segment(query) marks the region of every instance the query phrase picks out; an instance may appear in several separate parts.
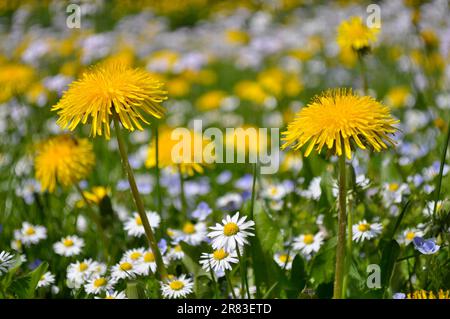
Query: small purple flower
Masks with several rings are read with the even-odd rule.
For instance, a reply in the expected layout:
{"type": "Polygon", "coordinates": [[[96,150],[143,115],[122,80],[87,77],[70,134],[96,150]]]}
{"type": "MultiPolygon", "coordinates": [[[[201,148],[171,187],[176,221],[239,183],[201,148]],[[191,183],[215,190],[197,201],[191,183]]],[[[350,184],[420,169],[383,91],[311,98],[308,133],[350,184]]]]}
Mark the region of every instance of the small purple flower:
{"type": "Polygon", "coordinates": [[[230,171],[226,170],[227,171],[224,171],[218,175],[216,180],[218,184],[222,185],[225,184],[230,181],[232,177],[232,173],[230,171]]]}
{"type": "Polygon", "coordinates": [[[393,295],[393,299],[405,299],[406,297],[407,296],[403,293],[396,293],[393,295]]]}
{"type": "Polygon", "coordinates": [[[413,240],[414,245],[416,250],[417,250],[423,254],[427,255],[436,253],[440,248],[440,246],[438,245],[431,239],[424,240],[422,237],[415,237],[413,240]]]}
{"type": "Polygon", "coordinates": [[[236,181],[234,185],[237,188],[241,190],[251,190],[252,188],[253,180],[253,176],[250,174],[245,174],[245,175],[236,181]]]}
{"type": "Polygon", "coordinates": [[[207,203],[202,201],[202,202],[199,203],[197,207],[192,213],[192,217],[200,221],[203,221],[211,214],[212,210],[207,203]]]}
{"type": "Polygon", "coordinates": [[[167,241],[165,239],[161,239],[158,243],[158,247],[160,250],[163,255],[167,250],[167,241]]]}
{"type": "Polygon", "coordinates": [[[31,270],[33,270],[37,268],[42,262],[40,259],[37,259],[33,261],[34,262],[29,263],[28,268],[31,270]]]}

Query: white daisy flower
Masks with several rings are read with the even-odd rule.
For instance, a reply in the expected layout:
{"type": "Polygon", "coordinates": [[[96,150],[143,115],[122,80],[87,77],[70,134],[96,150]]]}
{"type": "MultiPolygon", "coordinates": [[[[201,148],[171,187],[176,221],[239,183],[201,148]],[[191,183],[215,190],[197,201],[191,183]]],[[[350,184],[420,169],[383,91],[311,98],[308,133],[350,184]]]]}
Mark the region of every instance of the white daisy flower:
{"type": "Polygon", "coordinates": [[[100,297],[96,296],[95,299],[129,299],[125,296],[127,295],[123,292],[111,291],[107,291],[105,297],[100,297]]]}
{"type": "Polygon", "coordinates": [[[55,277],[51,272],[47,272],[45,273],[44,273],[38,282],[37,287],[37,288],[46,287],[50,286],[51,285],[55,282],[55,277]]]}
{"type": "Polygon", "coordinates": [[[218,249],[211,253],[202,253],[200,260],[200,263],[204,269],[208,271],[212,269],[214,272],[219,272],[232,269],[232,265],[239,262],[236,252],[229,253],[222,249],[218,249]]]}
{"type": "Polygon", "coordinates": [[[5,251],[1,251],[0,254],[0,275],[9,271],[14,264],[14,255],[11,254],[5,251]]]}
{"type": "Polygon", "coordinates": [[[150,272],[155,273],[157,266],[155,259],[155,257],[152,251],[149,250],[144,252],[141,259],[137,262],[136,267],[137,272],[144,275],[148,275],[150,272]]]}
{"type": "Polygon", "coordinates": [[[69,265],[67,269],[67,275],[66,275],[69,287],[78,289],[79,288],[88,281],[93,274],[95,265],[95,263],[90,259],[86,259],[82,261],[78,261],[69,265]]]}
{"type": "Polygon", "coordinates": [[[144,248],[134,248],[136,249],[131,249],[126,251],[123,256],[122,259],[122,260],[126,260],[130,262],[135,264],[140,262],[142,260],[145,250],[144,248]]]}
{"type": "Polygon", "coordinates": [[[116,282],[112,279],[109,278],[105,276],[95,276],[89,280],[85,286],[84,284],[84,288],[87,294],[92,294],[97,295],[103,292],[112,290],[114,285],[116,282]]]}
{"type": "Polygon", "coordinates": [[[181,245],[178,244],[171,248],[170,248],[167,254],[168,259],[171,260],[179,260],[183,259],[184,255],[181,245]]]}
{"type": "MultiPolygon", "coordinates": [[[[242,289],[240,284],[237,284],[239,285],[233,288],[233,289],[236,296],[238,296],[238,298],[241,298],[241,295],[242,289]]],[[[256,292],[256,286],[249,286],[250,299],[251,298],[255,298],[256,292]]],[[[244,294],[243,299],[248,299],[247,293],[245,292],[245,288],[244,290],[244,294]]],[[[230,293],[230,298],[234,297],[231,294],[230,293]]]]}
{"type": "Polygon", "coordinates": [[[84,241],[83,239],[78,237],[79,236],[71,235],[73,236],[68,236],[63,238],[59,241],[54,244],[53,247],[56,254],[68,257],[70,256],[74,256],[80,254],[82,249],[84,246],[84,241]]]}
{"type": "Polygon", "coordinates": [[[208,237],[206,237],[207,231],[207,227],[205,223],[201,222],[194,224],[190,223],[192,222],[188,222],[183,225],[182,230],[173,230],[173,237],[176,242],[183,241],[193,246],[197,246],[198,245],[208,237]]]}
{"type": "MultiPolygon", "coordinates": [[[[129,236],[139,237],[145,234],[145,231],[143,226],[142,221],[138,213],[133,213],[133,216],[130,217],[126,220],[124,224],[124,228],[127,232],[129,236]]],[[[147,217],[149,221],[151,228],[154,229],[158,227],[160,223],[161,218],[160,217],[156,212],[147,212],[147,217]]]]}
{"type": "Polygon", "coordinates": [[[353,238],[354,241],[359,242],[366,240],[369,240],[381,234],[382,230],[382,224],[378,223],[375,223],[371,224],[366,222],[368,221],[364,220],[352,226],[353,238]]]}
{"type": "Polygon", "coordinates": [[[404,230],[402,234],[399,236],[398,241],[401,244],[408,245],[412,242],[415,237],[423,237],[424,235],[423,231],[422,231],[418,229],[409,228],[405,230],[404,230]]]}
{"type": "Polygon", "coordinates": [[[292,264],[294,257],[292,254],[288,254],[287,252],[279,252],[274,254],[274,259],[277,264],[282,268],[288,270],[289,270],[292,268],[292,264]]]}
{"type": "Polygon", "coordinates": [[[270,185],[262,190],[262,197],[276,202],[281,201],[286,195],[287,194],[286,189],[283,184],[278,184],[274,185],[270,185]]]}
{"type": "Polygon", "coordinates": [[[33,244],[37,244],[38,242],[47,238],[47,231],[45,227],[43,226],[37,225],[33,225],[27,222],[23,222],[22,224],[22,228],[17,232],[15,232],[15,238],[16,240],[20,240],[23,245],[28,246],[32,245],[33,244]]]}
{"type": "Polygon", "coordinates": [[[178,277],[173,277],[168,280],[164,283],[161,284],[161,288],[162,294],[164,298],[182,298],[190,294],[193,290],[193,282],[191,278],[187,278],[184,274],[178,277]]]}
{"type": "Polygon", "coordinates": [[[403,196],[409,194],[410,190],[408,184],[404,183],[400,184],[394,182],[392,183],[384,183],[382,191],[383,201],[385,205],[385,207],[389,207],[392,205],[401,203],[402,201],[403,196]]]}
{"type": "Polygon", "coordinates": [[[323,243],[324,239],[324,234],[321,232],[319,232],[314,235],[309,233],[307,234],[303,234],[294,239],[293,245],[293,249],[300,251],[303,255],[308,256],[312,255],[313,253],[317,253],[320,249],[320,248],[323,243]]]}
{"type": "Polygon", "coordinates": [[[246,221],[247,217],[245,216],[239,218],[239,211],[232,217],[228,216],[222,220],[222,224],[216,223],[216,226],[210,227],[213,231],[208,234],[208,237],[212,238],[212,247],[215,249],[219,249],[223,248],[226,252],[232,252],[236,250],[237,246],[242,246],[248,243],[246,238],[249,236],[254,236],[254,234],[250,232],[255,224],[252,220],[246,221]]]}
{"type": "Polygon", "coordinates": [[[108,268],[106,265],[106,264],[100,262],[94,261],[92,265],[92,270],[94,275],[102,276],[106,273],[108,268]]]}
{"type": "Polygon", "coordinates": [[[138,273],[136,269],[136,267],[133,263],[126,260],[121,260],[118,264],[114,265],[111,270],[111,277],[115,280],[123,279],[128,278],[135,278],[138,273]]]}

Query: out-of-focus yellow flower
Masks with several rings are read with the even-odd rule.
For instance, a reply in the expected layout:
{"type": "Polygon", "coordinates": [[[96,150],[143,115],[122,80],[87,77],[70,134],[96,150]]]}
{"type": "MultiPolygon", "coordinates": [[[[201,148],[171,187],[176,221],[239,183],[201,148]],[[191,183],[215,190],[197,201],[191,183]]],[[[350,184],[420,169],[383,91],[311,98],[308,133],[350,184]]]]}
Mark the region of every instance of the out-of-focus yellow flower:
{"type": "Polygon", "coordinates": [[[226,31],[226,39],[229,43],[243,45],[241,44],[246,44],[249,42],[250,38],[250,36],[245,31],[234,29],[230,29],[226,31]]]}
{"type": "Polygon", "coordinates": [[[81,79],[72,83],[57,104],[52,107],[52,111],[57,111],[59,116],[57,123],[63,128],[74,130],[79,123],[86,124],[88,120],[92,122],[91,131],[92,136],[102,135],[104,129],[106,138],[110,139],[110,126],[111,116],[117,116],[124,127],[131,132],[136,129],[143,130],[141,122],[148,124],[142,113],[145,113],[160,119],[164,114],[164,110],[161,104],[167,97],[167,92],[163,90],[163,84],[151,77],[149,73],[140,69],[132,69],[120,64],[98,65],[82,75],[81,79]]]}
{"type": "Polygon", "coordinates": [[[129,48],[126,48],[119,52],[109,56],[101,62],[104,64],[110,64],[115,65],[113,64],[119,65],[123,65],[127,67],[133,67],[135,58],[133,50],[129,48]]]}
{"type": "MultiPolygon", "coordinates": [[[[176,169],[179,164],[182,173],[191,176],[195,173],[203,173],[205,164],[205,159],[203,155],[203,146],[208,142],[203,140],[203,136],[195,131],[189,130],[187,136],[185,136],[185,144],[182,143],[182,140],[176,139],[172,139],[172,133],[174,129],[167,127],[161,127],[159,130],[159,154],[158,160],[160,167],[167,167],[176,169]]],[[[147,159],[145,164],[148,169],[156,166],[156,153],[155,142],[153,139],[149,147],[147,159]]]]}
{"type": "Polygon", "coordinates": [[[425,29],[420,32],[420,35],[426,46],[432,49],[435,49],[439,47],[439,39],[433,29],[425,29]]]}
{"type": "Polygon", "coordinates": [[[277,68],[272,68],[261,72],[258,76],[258,81],[265,91],[270,93],[276,96],[280,96],[282,92],[284,76],[283,71],[277,68]]]}
{"type": "Polygon", "coordinates": [[[444,132],[446,130],[447,124],[445,120],[440,117],[436,117],[438,118],[434,119],[434,125],[440,130],[444,132]]]}
{"type": "Polygon", "coordinates": [[[357,54],[352,48],[348,47],[342,47],[339,53],[339,59],[341,63],[347,67],[351,68],[354,67],[357,62],[358,58],[357,54]]]}
{"type": "Polygon", "coordinates": [[[408,100],[411,96],[409,89],[405,86],[396,86],[398,87],[393,87],[388,93],[386,97],[386,103],[390,106],[398,108],[399,107],[403,107],[407,104],[408,100]]]}
{"type": "Polygon", "coordinates": [[[0,103],[4,102],[16,95],[24,94],[29,87],[33,83],[34,75],[33,69],[26,65],[13,63],[6,64],[0,65],[0,103]]]}
{"type": "Polygon", "coordinates": [[[189,93],[190,89],[190,83],[182,77],[178,77],[167,81],[166,87],[167,85],[168,94],[172,97],[183,97],[187,95],[189,93]]]}
{"type": "Polygon", "coordinates": [[[95,186],[89,191],[83,191],[83,194],[88,201],[95,204],[100,204],[103,199],[107,196],[110,196],[110,192],[111,192],[109,188],[101,186],[95,186]]]}
{"type": "Polygon", "coordinates": [[[179,60],[179,55],[177,52],[169,50],[161,50],[153,53],[150,57],[148,61],[148,65],[151,70],[155,70],[159,72],[172,72],[176,64],[179,60]]]}
{"type": "Polygon", "coordinates": [[[346,48],[350,48],[356,51],[362,51],[370,48],[373,43],[377,40],[377,35],[380,29],[378,28],[370,28],[365,25],[361,17],[354,16],[349,19],[344,21],[339,25],[338,30],[337,41],[341,49],[346,48]]]}
{"type": "Polygon", "coordinates": [[[35,104],[39,104],[39,99],[44,96],[45,98],[48,94],[48,90],[44,87],[42,83],[38,82],[34,82],[29,88],[26,93],[26,97],[28,102],[35,104]]]}
{"type": "Polygon", "coordinates": [[[324,146],[340,157],[344,153],[349,160],[352,156],[350,142],[354,142],[360,149],[366,149],[366,146],[370,146],[377,152],[388,147],[386,143],[394,145],[393,141],[388,135],[393,133],[397,130],[394,126],[398,121],[392,118],[388,108],[369,96],[358,96],[353,94],[352,90],[334,89],[325,92],[313,98],[312,102],[298,112],[295,119],[289,123],[287,131],[283,132],[284,149],[291,145],[295,151],[308,144],[303,156],[307,157],[315,147],[319,154],[324,146]]]}
{"type": "Polygon", "coordinates": [[[37,146],[35,161],[35,167],[36,179],[40,182],[42,191],[54,192],[57,184],[66,187],[71,186],[88,176],[92,169],[95,163],[95,158],[91,143],[86,139],[77,139],[69,135],[65,134],[48,139],[37,146]]]}
{"type": "Polygon", "coordinates": [[[80,65],[78,61],[69,61],[61,65],[60,70],[60,74],[68,76],[76,76],[80,70],[80,65]]]}
{"type": "Polygon", "coordinates": [[[196,104],[199,110],[203,110],[203,111],[215,109],[219,108],[222,102],[226,97],[228,95],[224,92],[219,90],[214,90],[205,93],[197,99],[196,104]]]}
{"type": "Polygon", "coordinates": [[[244,80],[237,83],[234,89],[235,92],[238,97],[243,100],[247,100],[253,102],[257,104],[262,104],[267,99],[268,95],[258,83],[253,81],[244,80]]]}
{"type": "Polygon", "coordinates": [[[188,70],[183,72],[182,75],[184,78],[192,83],[195,83],[207,86],[210,85],[214,84],[217,80],[217,75],[213,70],[207,69],[201,69],[203,70],[196,71],[192,70],[188,70]]]}

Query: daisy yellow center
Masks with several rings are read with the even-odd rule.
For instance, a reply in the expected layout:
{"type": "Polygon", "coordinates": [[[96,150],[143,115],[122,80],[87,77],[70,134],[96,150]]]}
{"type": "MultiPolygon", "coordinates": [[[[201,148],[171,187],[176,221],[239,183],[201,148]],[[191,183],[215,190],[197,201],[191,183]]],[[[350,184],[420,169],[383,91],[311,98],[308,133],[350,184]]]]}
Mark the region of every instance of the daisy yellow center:
{"type": "Polygon", "coordinates": [[[311,234],[306,234],[305,236],[304,234],[303,242],[308,245],[312,244],[314,241],[314,236],[311,234]]]}
{"type": "Polygon", "coordinates": [[[25,233],[30,236],[35,234],[36,232],[34,228],[32,227],[30,227],[26,229],[25,233]]]}
{"type": "Polygon", "coordinates": [[[81,272],[82,272],[88,269],[88,264],[83,262],[81,264],[80,262],[79,269],[81,272]]]}
{"type": "Polygon", "coordinates": [[[132,264],[128,262],[125,262],[120,264],[120,269],[123,271],[128,271],[132,269],[133,268],[132,264]]]}
{"type": "Polygon", "coordinates": [[[230,222],[225,225],[224,226],[223,232],[225,236],[231,236],[235,235],[239,232],[239,228],[237,224],[233,222],[230,222]]]}
{"type": "Polygon", "coordinates": [[[95,279],[94,282],[94,286],[97,288],[101,287],[106,285],[107,282],[105,278],[97,278],[99,279],[95,279]]]}
{"type": "Polygon", "coordinates": [[[412,240],[415,238],[415,232],[411,232],[413,231],[409,232],[406,234],[406,239],[411,241],[412,240]]]}
{"type": "Polygon", "coordinates": [[[218,249],[220,250],[215,250],[213,253],[213,258],[216,260],[222,260],[227,257],[228,257],[229,254],[223,249],[218,249]]]}
{"type": "Polygon", "coordinates": [[[399,188],[399,184],[397,183],[392,183],[390,184],[389,185],[389,190],[392,192],[394,192],[398,190],[399,188]]]}
{"type": "Polygon", "coordinates": [[[72,247],[74,244],[73,240],[72,240],[68,238],[63,240],[63,245],[67,247],[72,247]]]}
{"type": "Polygon", "coordinates": [[[140,258],[142,255],[140,252],[133,252],[130,256],[130,257],[132,260],[136,260],[140,258]]]}
{"type": "Polygon", "coordinates": [[[277,188],[273,187],[270,189],[270,194],[272,195],[276,195],[278,192],[277,188]]]}
{"type": "Polygon", "coordinates": [[[369,230],[370,228],[370,224],[366,223],[363,223],[358,225],[358,230],[361,232],[365,232],[369,230]]]}
{"type": "Polygon", "coordinates": [[[142,221],[140,216],[137,216],[135,219],[135,221],[138,226],[142,226],[142,221]]]}
{"type": "Polygon", "coordinates": [[[194,234],[195,232],[195,226],[191,223],[186,223],[183,227],[183,232],[186,234],[194,234]]]}
{"type": "Polygon", "coordinates": [[[288,255],[284,254],[283,254],[278,257],[278,258],[280,262],[284,264],[285,263],[288,261],[288,255]]]}
{"type": "Polygon", "coordinates": [[[148,252],[144,254],[144,261],[147,263],[156,261],[155,260],[155,258],[153,253],[152,252],[148,252]]]}
{"type": "Polygon", "coordinates": [[[105,299],[115,299],[113,296],[109,295],[104,298],[105,299]]]}
{"type": "Polygon", "coordinates": [[[178,280],[171,281],[169,285],[171,289],[176,291],[180,290],[184,288],[184,283],[182,281],[178,280]]]}
{"type": "Polygon", "coordinates": [[[175,251],[178,252],[182,252],[182,249],[180,245],[176,245],[174,248],[175,251]]]}

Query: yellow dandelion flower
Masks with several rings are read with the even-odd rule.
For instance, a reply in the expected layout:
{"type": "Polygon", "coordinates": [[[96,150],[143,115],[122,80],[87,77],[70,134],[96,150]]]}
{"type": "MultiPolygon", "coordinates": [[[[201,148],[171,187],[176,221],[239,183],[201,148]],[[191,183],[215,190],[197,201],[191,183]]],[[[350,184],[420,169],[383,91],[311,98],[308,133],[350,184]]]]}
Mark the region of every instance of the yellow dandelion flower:
{"type": "Polygon", "coordinates": [[[418,290],[413,292],[414,293],[408,293],[406,298],[409,299],[450,299],[450,292],[449,290],[445,291],[441,289],[437,293],[433,293],[433,291],[418,290]]]}
{"type": "MultiPolygon", "coordinates": [[[[201,134],[199,134],[193,131],[189,131],[188,141],[192,142],[185,145],[178,137],[172,139],[172,128],[162,127],[159,131],[159,158],[159,166],[175,168],[179,165],[182,173],[191,176],[195,173],[203,173],[205,162],[202,152],[203,146],[205,143],[201,134]],[[200,148],[196,148],[196,144],[200,146],[200,148]],[[201,152],[198,154],[195,152],[201,152]]],[[[154,141],[152,141],[149,148],[147,159],[145,164],[147,168],[155,167],[156,163],[155,158],[156,150],[154,141]]]]}
{"type": "Polygon", "coordinates": [[[338,28],[338,32],[337,41],[341,49],[347,48],[351,48],[356,51],[364,50],[370,48],[373,43],[377,41],[377,35],[380,29],[378,28],[370,28],[364,24],[361,17],[354,16],[348,20],[344,21],[340,24],[338,28]]]}
{"type": "Polygon", "coordinates": [[[357,146],[364,150],[369,145],[377,152],[388,147],[386,142],[394,146],[394,142],[387,136],[397,131],[394,125],[399,122],[392,118],[388,108],[369,96],[356,96],[351,90],[341,89],[333,89],[315,97],[312,102],[298,112],[295,119],[288,126],[287,131],[283,132],[284,149],[291,145],[296,150],[307,144],[308,145],[304,154],[307,158],[315,146],[318,153],[325,146],[339,156],[345,151],[347,158],[351,159],[351,142],[355,142],[357,146]]]}
{"type": "Polygon", "coordinates": [[[81,78],[71,84],[60,100],[51,110],[58,112],[59,118],[57,122],[62,128],[75,129],[79,123],[86,124],[89,120],[91,124],[91,136],[102,135],[104,129],[106,138],[110,139],[110,121],[112,116],[117,116],[124,127],[130,131],[137,129],[143,130],[141,122],[149,124],[142,113],[146,113],[160,119],[164,114],[164,110],[160,104],[167,98],[167,92],[162,89],[163,84],[151,77],[149,73],[140,69],[133,69],[121,64],[105,64],[98,66],[83,74],[81,78]]]}
{"type": "Polygon", "coordinates": [[[203,111],[215,109],[220,108],[221,104],[226,97],[227,96],[225,92],[218,90],[212,90],[202,95],[198,98],[196,102],[196,106],[201,110],[203,111]]]}
{"type": "Polygon", "coordinates": [[[65,187],[70,186],[80,181],[81,179],[86,178],[93,168],[95,161],[92,145],[87,139],[78,139],[66,134],[53,137],[41,143],[37,147],[35,162],[35,169],[36,179],[40,181],[42,191],[54,192],[57,183],[65,187]]]}
{"type": "Polygon", "coordinates": [[[20,94],[25,93],[28,88],[32,83],[34,76],[33,70],[29,67],[25,65],[19,64],[11,64],[0,65],[0,103],[7,101],[16,94],[20,94]]]}

